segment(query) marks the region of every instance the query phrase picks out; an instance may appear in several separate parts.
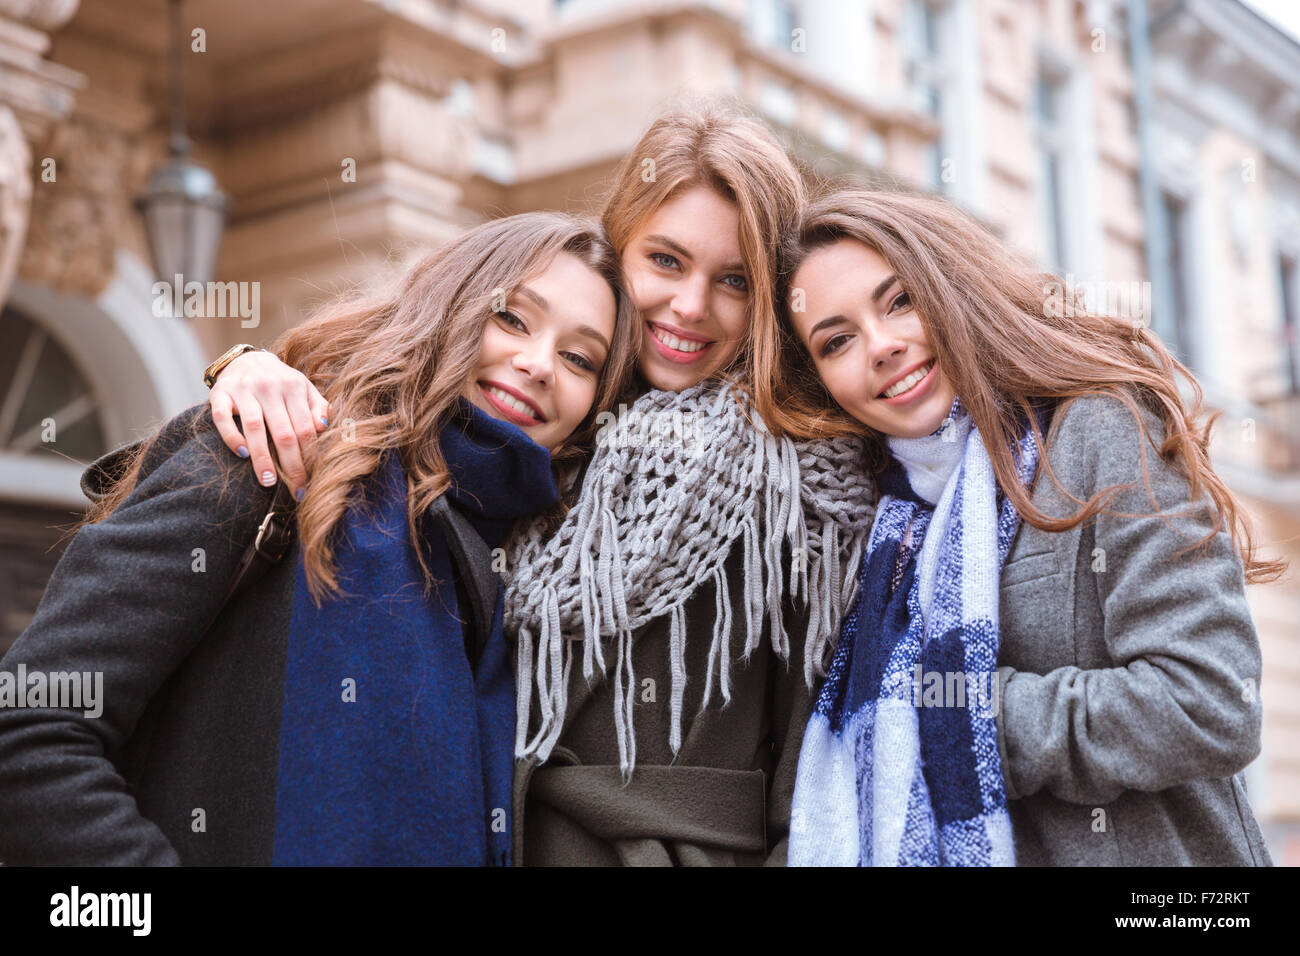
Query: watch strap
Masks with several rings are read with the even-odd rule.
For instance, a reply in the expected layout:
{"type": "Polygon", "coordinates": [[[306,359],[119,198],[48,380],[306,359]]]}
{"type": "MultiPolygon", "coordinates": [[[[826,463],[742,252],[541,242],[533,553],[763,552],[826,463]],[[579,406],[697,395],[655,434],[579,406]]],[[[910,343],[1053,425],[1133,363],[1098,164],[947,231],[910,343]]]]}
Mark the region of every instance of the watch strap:
{"type": "Polygon", "coordinates": [[[225,352],[206,368],[204,372],[204,383],[210,390],[215,383],[217,377],[225,367],[237,357],[251,351],[267,351],[261,347],[248,344],[238,344],[225,352]]]}

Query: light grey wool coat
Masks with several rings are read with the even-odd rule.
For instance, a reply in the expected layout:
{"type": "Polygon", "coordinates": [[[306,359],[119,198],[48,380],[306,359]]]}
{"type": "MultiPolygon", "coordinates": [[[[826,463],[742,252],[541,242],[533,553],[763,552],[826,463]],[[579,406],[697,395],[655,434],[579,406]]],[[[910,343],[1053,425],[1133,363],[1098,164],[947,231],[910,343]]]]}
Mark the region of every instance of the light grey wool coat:
{"type": "MultiPolygon", "coordinates": [[[[1208,498],[1193,507],[1186,479],[1158,456],[1165,432],[1159,417],[1140,405],[1152,441],[1145,448],[1146,471],[1161,514],[1157,514],[1144,484],[1140,434],[1132,413],[1117,397],[1086,396],[1060,406],[1062,419],[1046,455],[1058,481],[1082,501],[1113,485],[1127,485],[1105,512],[1064,533],[1049,533],[1023,522],[1001,575],[998,740],[1019,865],[1271,865],[1239,772],[1261,752],[1260,649],[1245,596],[1243,566],[1224,528],[1204,547],[1179,555],[1213,527],[1208,498]]],[[[1039,465],[1032,502],[1047,515],[1064,518],[1078,510],[1039,465]]]]}

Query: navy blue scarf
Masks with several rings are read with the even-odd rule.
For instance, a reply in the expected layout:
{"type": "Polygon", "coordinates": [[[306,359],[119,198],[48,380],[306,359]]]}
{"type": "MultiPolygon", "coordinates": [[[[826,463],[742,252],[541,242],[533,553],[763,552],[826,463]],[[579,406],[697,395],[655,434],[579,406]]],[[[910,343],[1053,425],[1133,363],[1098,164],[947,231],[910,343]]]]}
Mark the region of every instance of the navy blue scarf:
{"type": "MultiPolygon", "coordinates": [[[[502,592],[499,587],[491,637],[475,668],[466,656],[448,546],[431,519],[423,525],[427,559],[439,584],[429,598],[423,596],[423,577],[408,533],[406,479],[398,455],[390,451],[363,486],[369,506],[349,509],[341,523],[335,555],[345,597],[330,599],[318,610],[308,592],[300,553],[285,673],[273,859],[275,865],[509,865],[515,688],[511,655],[502,630],[502,592]]],[[[512,424],[492,418],[462,398],[457,417],[438,438],[451,474],[450,499],[494,549],[517,519],[541,513],[558,498],[549,453],[512,424]]]]}

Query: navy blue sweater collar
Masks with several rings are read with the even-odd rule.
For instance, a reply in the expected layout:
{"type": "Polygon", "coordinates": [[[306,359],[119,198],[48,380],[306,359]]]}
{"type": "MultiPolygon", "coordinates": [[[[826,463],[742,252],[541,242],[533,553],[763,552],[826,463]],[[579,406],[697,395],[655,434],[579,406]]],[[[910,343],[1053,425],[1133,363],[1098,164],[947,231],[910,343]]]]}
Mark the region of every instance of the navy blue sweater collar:
{"type": "Polygon", "coordinates": [[[462,397],[453,419],[443,430],[439,439],[442,452],[448,466],[451,483],[447,493],[451,502],[471,521],[490,547],[495,547],[517,519],[538,514],[556,503],[558,493],[549,451],[532,440],[517,426],[489,415],[462,397]]]}

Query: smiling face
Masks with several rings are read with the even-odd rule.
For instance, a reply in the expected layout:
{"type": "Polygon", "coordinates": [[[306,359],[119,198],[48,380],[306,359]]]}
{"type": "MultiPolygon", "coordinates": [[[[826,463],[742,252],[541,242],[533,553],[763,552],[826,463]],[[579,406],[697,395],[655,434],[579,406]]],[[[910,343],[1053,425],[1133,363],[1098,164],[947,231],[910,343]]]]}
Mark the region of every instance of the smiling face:
{"type": "Polygon", "coordinates": [[[951,408],[955,395],[929,344],[921,319],[891,267],[878,253],[856,240],[842,239],[812,251],[797,270],[791,287],[804,292],[804,310],[792,313],[795,330],[809,351],[821,380],[835,401],[856,420],[886,435],[913,438],[931,434],[939,428],[951,408]]]}
{"type": "Polygon", "coordinates": [[[609,352],[615,326],[616,302],[608,282],[571,253],[560,252],[546,268],[526,280],[499,311],[493,311],[485,324],[478,363],[463,395],[488,415],[517,425],[536,443],[553,451],[585,420],[595,399],[600,374],[609,352]]]}
{"type": "Polygon", "coordinates": [[[651,217],[632,235],[622,256],[629,292],[642,321],[638,363],[642,375],[655,388],[673,391],[685,390],[729,365],[738,353],[748,328],[749,279],[740,254],[738,207],[712,190],[698,185],[685,190],[662,203],[651,217]]]}

